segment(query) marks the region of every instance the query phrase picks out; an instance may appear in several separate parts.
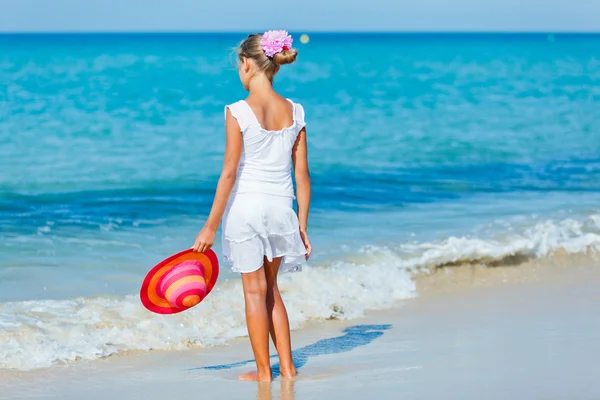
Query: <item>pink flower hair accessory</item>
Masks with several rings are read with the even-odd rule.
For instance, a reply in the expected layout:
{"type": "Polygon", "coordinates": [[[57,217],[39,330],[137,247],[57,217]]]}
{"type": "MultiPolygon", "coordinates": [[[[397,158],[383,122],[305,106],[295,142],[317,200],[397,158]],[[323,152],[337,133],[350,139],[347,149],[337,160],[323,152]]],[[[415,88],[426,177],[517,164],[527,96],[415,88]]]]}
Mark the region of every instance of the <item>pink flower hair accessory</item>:
{"type": "Polygon", "coordinates": [[[292,49],[293,40],[286,30],[271,30],[266,32],[262,36],[261,41],[261,45],[263,50],[268,57],[272,58],[274,55],[286,50],[286,51],[292,49]]]}

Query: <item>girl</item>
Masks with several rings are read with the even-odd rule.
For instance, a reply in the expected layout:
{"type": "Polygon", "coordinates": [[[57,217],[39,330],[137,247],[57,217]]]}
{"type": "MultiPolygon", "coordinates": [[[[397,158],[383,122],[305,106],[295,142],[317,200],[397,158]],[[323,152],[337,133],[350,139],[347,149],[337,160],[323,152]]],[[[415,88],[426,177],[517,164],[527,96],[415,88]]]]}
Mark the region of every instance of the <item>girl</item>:
{"type": "Polygon", "coordinates": [[[225,107],[226,131],[226,146],[223,169],[218,184],[213,205],[205,225],[198,235],[193,248],[199,252],[207,251],[213,245],[217,229],[222,219],[222,241],[225,260],[231,263],[232,270],[242,274],[247,327],[258,370],[239,376],[243,380],[272,381],[269,352],[269,332],[278,353],[282,377],[294,377],[296,373],[292,358],[288,316],[277,286],[277,276],[280,271],[300,271],[304,261],[308,260],[312,250],[307,231],[307,223],[311,189],[309,176],[304,111],[301,105],[284,98],[273,89],[273,79],[281,65],[294,63],[298,52],[292,48],[292,38],[284,31],[269,31],[263,34],[252,34],[240,44],[238,51],[240,80],[249,94],[248,98],[225,107]],[[291,172],[293,167],[295,176],[298,213],[294,212],[292,205],[294,196],[291,172]]]}

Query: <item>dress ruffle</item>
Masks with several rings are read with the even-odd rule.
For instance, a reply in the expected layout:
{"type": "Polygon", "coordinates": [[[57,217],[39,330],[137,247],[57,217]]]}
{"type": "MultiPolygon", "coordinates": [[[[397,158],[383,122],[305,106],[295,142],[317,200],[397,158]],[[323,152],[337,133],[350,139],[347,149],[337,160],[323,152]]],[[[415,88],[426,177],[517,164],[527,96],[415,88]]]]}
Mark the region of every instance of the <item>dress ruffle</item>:
{"type": "Polygon", "coordinates": [[[299,232],[299,226],[297,217],[292,207],[293,199],[286,197],[252,193],[234,194],[223,218],[223,229],[222,248],[225,261],[230,263],[232,271],[242,273],[254,272],[262,266],[265,257],[270,261],[279,257],[283,257],[279,272],[294,272],[301,271],[305,258],[306,251],[299,232]]]}
{"type": "Polygon", "coordinates": [[[264,256],[271,262],[274,258],[283,257],[280,267],[280,272],[298,272],[302,270],[302,264],[304,263],[306,251],[298,232],[286,235],[272,234],[267,236],[257,235],[254,237],[240,242],[223,238],[223,252],[225,261],[230,263],[232,271],[245,273],[257,271],[263,264],[264,256]]]}

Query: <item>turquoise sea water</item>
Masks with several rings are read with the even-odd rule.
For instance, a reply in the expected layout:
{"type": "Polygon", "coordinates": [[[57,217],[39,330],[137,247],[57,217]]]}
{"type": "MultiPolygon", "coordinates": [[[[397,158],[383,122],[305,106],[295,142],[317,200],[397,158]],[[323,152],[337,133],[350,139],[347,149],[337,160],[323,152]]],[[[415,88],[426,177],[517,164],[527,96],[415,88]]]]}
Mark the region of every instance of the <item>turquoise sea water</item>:
{"type": "MultiPolygon", "coordinates": [[[[577,253],[600,249],[600,35],[314,35],[308,45],[297,44],[300,54],[296,64],[282,68],[275,85],[282,94],[304,105],[308,122],[309,152],[314,195],[309,229],[316,251],[307,275],[336,280],[342,276],[365,287],[360,278],[367,271],[400,291],[381,296],[394,299],[411,295],[413,289],[406,270],[455,262],[501,258],[518,253],[541,258],[560,248],[577,253]]],[[[236,76],[232,48],[245,35],[0,35],[0,302],[17,302],[0,309],[0,326],[17,342],[0,347],[7,360],[0,367],[30,368],[64,361],[76,356],[90,358],[115,352],[106,348],[108,339],[99,332],[91,356],[65,339],[63,309],[95,317],[130,321],[135,312],[137,328],[127,325],[122,332],[143,331],[138,322],[150,320],[133,297],[147,269],[168,255],[190,246],[208,213],[220,169],[224,145],[223,106],[246,96],[236,76]],[[98,317],[99,295],[129,309],[118,317],[98,317]],[[34,363],[27,355],[39,350],[32,343],[46,340],[57,347],[34,363]],[[14,339],[26,329],[36,332],[30,339],[14,339]],[[40,317],[48,326],[33,328],[40,317]],[[41,314],[30,314],[32,303],[41,314]]],[[[344,282],[323,286],[325,307],[344,302],[344,282]]],[[[197,326],[174,341],[198,337],[201,343],[227,337],[197,326]]],[[[305,302],[312,289],[299,283],[295,293],[305,302]]],[[[149,347],[158,347],[169,341],[159,336],[149,347]]],[[[349,303],[345,310],[347,316],[359,311],[349,303]]],[[[90,330],[74,323],[69,329],[90,330]]],[[[307,317],[328,317],[324,311],[307,317]]],[[[360,307],[383,306],[375,301],[360,307]]]]}

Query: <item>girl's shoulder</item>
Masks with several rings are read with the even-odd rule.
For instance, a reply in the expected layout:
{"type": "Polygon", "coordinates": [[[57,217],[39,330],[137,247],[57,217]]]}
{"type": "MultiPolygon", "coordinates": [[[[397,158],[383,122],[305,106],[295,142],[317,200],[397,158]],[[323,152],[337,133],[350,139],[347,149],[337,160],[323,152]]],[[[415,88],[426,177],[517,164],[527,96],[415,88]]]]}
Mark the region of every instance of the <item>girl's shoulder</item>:
{"type": "Polygon", "coordinates": [[[231,113],[232,117],[236,119],[239,125],[241,130],[243,131],[251,124],[252,120],[252,112],[245,100],[240,100],[230,104],[225,105],[224,110],[226,119],[228,110],[231,113]]]}
{"type": "Polygon", "coordinates": [[[228,110],[232,113],[234,117],[238,114],[242,114],[246,111],[247,103],[243,100],[239,100],[235,102],[230,104],[226,104],[225,107],[225,112],[226,114],[228,110]]]}

